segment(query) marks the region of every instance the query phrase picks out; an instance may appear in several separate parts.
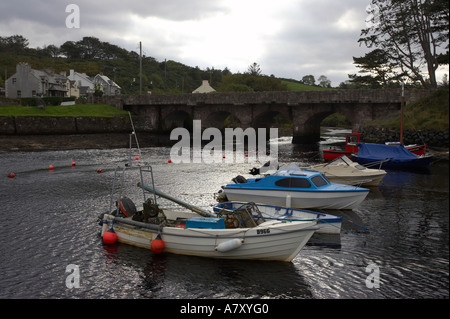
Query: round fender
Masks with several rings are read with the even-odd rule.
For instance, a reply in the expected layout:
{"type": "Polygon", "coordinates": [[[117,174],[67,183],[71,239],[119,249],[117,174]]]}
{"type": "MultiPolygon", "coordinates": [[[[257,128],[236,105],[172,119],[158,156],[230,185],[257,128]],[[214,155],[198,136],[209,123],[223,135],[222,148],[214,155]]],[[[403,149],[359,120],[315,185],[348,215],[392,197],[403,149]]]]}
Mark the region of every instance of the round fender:
{"type": "Polygon", "coordinates": [[[238,248],[242,245],[243,241],[244,240],[236,238],[224,242],[216,246],[216,251],[223,252],[227,252],[238,248]]]}

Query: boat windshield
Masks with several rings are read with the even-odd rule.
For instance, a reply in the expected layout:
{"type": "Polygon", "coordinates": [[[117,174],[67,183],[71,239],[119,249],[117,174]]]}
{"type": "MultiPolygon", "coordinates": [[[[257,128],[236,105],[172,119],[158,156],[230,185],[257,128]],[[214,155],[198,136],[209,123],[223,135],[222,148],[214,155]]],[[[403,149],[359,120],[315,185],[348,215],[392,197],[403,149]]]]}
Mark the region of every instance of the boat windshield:
{"type": "Polygon", "coordinates": [[[356,144],[358,141],[358,136],[353,135],[349,135],[348,137],[347,135],[347,144],[353,145],[357,145],[356,144]]]}
{"type": "Polygon", "coordinates": [[[319,187],[324,186],[328,184],[326,179],[321,175],[319,175],[312,177],[311,180],[315,185],[317,187],[319,187]]]}
{"type": "Polygon", "coordinates": [[[294,164],[288,164],[279,169],[278,171],[271,175],[280,176],[287,176],[295,174],[299,174],[302,170],[301,169],[298,165],[294,164]]]}

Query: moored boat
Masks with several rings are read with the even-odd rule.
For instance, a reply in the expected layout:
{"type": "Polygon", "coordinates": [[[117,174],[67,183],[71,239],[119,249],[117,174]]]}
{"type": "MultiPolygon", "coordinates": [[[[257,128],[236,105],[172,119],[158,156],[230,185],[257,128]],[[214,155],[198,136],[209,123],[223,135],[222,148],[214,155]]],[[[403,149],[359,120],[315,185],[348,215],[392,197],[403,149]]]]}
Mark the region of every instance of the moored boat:
{"type": "Polygon", "coordinates": [[[323,174],[316,171],[311,171],[301,170],[297,165],[291,164],[281,168],[275,173],[263,178],[256,178],[248,179],[240,178],[241,182],[224,186],[222,187],[228,201],[248,201],[259,203],[297,208],[318,209],[352,209],[360,205],[367,195],[370,189],[342,184],[330,183],[323,174]]]}
{"type": "MultiPolygon", "coordinates": [[[[323,157],[325,161],[331,161],[335,159],[345,155],[350,159],[353,160],[352,155],[358,153],[359,148],[358,143],[360,143],[361,133],[357,132],[355,132],[346,135],[345,150],[337,149],[325,149],[321,152],[323,152],[323,157]]],[[[404,147],[409,151],[419,156],[423,155],[427,147],[427,144],[411,144],[404,147]]],[[[396,145],[400,142],[386,142],[385,145],[396,145]]]]}
{"type": "Polygon", "coordinates": [[[400,145],[389,145],[365,143],[358,143],[359,149],[357,154],[353,154],[353,160],[362,165],[368,165],[382,161],[383,163],[381,164],[383,169],[400,169],[423,168],[429,166],[433,159],[432,155],[423,155],[419,156],[410,152],[404,147],[400,145]]]}
{"type": "MultiPolygon", "coordinates": [[[[143,179],[143,171],[140,166],[141,174],[141,180],[139,184],[140,192],[144,194],[142,210],[136,209],[135,205],[129,200],[125,201],[123,196],[112,196],[116,192],[111,192],[111,202],[117,203],[115,210],[105,213],[100,216],[102,227],[101,236],[108,236],[113,233],[113,238],[119,242],[149,249],[156,253],[163,251],[170,253],[214,258],[233,259],[246,259],[291,261],[302,249],[317,229],[317,220],[304,221],[266,220],[261,216],[255,217],[251,214],[237,211],[227,215],[227,222],[215,214],[191,205],[161,192],[154,187],[152,174],[152,185],[146,185],[143,179]],[[177,211],[161,209],[156,201],[156,195],[173,201],[191,211],[177,211]],[[154,195],[146,199],[146,194],[154,195]]],[[[151,172],[150,166],[144,172],[151,172]]]]}
{"type": "MultiPolygon", "coordinates": [[[[383,179],[387,172],[378,167],[369,168],[358,163],[350,160],[347,156],[343,155],[330,162],[303,167],[301,169],[311,170],[315,170],[324,174],[330,182],[351,185],[356,185],[366,187],[376,187],[383,179]]],[[[381,166],[381,162],[378,166],[381,166]]]]}
{"type": "Polygon", "coordinates": [[[274,219],[279,220],[302,221],[311,221],[318,220],[317,226],[319,227],[316,233],[331,234],[340,234],[342,223],[342,217],[309,210],[271,205],[247,202],[222,202],[213,208],[215,213],[219,214],[249,207],[260,212],[265,219],[266,220],[270,220],[274,219]]]}

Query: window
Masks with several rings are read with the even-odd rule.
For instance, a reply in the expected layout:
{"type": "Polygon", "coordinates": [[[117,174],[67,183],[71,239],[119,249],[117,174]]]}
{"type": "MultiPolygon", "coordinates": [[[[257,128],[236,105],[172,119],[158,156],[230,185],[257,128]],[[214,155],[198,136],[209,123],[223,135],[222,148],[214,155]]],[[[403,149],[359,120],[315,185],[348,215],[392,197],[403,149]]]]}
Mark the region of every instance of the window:
{"type": "Polygon", "coordinates": [[[299,188],[310,188],[311,186],[310,182],[306,179],[302,178],[283,178],[285,179],[281,179],[275,182],[275,186],[276,185],[280,187],[299,188]]]}
{"type": "Polygon", "coordinates": [[[16,78],[12,78],[12,84],[14,84],[18,81],[17,80],[16,78]]]}
{"type": "Polygon", "coordinates": [[[311,179],[314,184],[318,187],[320,187],[328,184],[327,182],[322,176],[318,175],[311,178],[311,179]]]}
{"type": "Polygon", "coordinates": [[[347,143],[352,145],[356,145],[358,138],[359,137],[355,136],[351,135],[353,136],[348,136],[347,141],[347,143]]]}

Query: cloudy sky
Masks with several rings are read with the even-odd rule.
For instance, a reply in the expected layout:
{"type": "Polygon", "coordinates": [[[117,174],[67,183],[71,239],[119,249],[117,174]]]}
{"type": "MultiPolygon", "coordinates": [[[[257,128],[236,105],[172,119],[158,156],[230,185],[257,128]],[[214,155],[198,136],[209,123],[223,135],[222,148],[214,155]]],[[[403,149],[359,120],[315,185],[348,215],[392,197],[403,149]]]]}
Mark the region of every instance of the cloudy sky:
{"type": "Polygon", "coordinates": [[[28,39],[31,47],[41,47],[52,44],[59,46],[68,41],[77,41],[86,36],[93,36],[132,51],[139,52],[139,42],[142,41],[144,55],[156,58],[159,62],[166,59],[201,68],[229,69],[234,73],[247,71],[248,66],[255,62],[259,64],[263,74],[300,80],[304,75],[313,74],[317,80],[321,74],[327,76],[334,86],[348,79],[347,73],[357,73],[352,57],[364,55],[367,49],[357,44],[361,29],[365,28],[366,9],[371,0],[168,0],[2,0],[0,4],[0,36],[21,35],[28,39]],[[68,28],[65,21],[73,16],[74,12],[65,10],[72,3],[79,8],[80,28],[68,28]]]}

